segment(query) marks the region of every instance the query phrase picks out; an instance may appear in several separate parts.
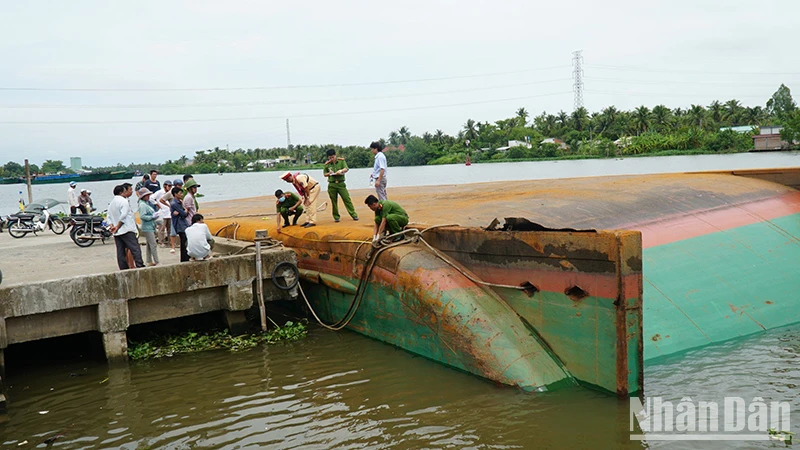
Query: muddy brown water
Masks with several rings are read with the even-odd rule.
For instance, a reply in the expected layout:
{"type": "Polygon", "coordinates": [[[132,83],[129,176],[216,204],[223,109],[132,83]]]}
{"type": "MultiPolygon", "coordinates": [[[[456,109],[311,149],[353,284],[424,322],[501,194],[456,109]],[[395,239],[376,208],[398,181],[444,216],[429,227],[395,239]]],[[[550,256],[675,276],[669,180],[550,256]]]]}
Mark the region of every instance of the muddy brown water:
{"type": "MultiPolygon", "coordinates": [[[[0,445],[4,448],[46,448],[45,441],[56,436],[53,447],[69,449],[136,448],[399,449],[513,449],[643,448],[642,443],[629,441],[629,403],[582,387],[541,394],[530,394],[479,379],[355,333],[312,329],[308,337],[296,343],[265,346],[244,352],[212,351],[110,368],[101,362],[75,361],[9,373],[11,410],[0,427],[0,445]]],[[[677,402],[684,397],[711,400],[734,395],[792,402],[792,421],[800,425],[798,390],[800,383],[800,327],[791,327],[703,349],[646,368],[647,395],[659,395],[677,402]]],[[[776,448],[773,442],[675,442],[649,444],[654,448],[776,448]]]]}

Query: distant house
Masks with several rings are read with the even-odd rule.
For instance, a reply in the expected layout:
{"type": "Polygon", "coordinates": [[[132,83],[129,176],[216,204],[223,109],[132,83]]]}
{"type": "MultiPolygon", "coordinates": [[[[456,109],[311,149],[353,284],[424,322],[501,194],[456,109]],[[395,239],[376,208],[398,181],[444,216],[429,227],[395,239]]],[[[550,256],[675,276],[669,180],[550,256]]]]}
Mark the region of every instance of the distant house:
{"type": "Polygon", "coordinates": [[[629,136],[623,136],[612,142],[619,148],[624,148],[632,144],[633,137],[629,136]]]}
{"type": "Polygon", "coordinates": [[[787,149],[791,145],[787,142],[782,140],[780,134],[782,127],[778,126],[765,126],[760,129],[759,134],[753,136],[754,144],[754,151],[763,151],[787,149]]]}
{"type": "Polygon", "coordinates": [[[284,156],[279,156],[274,162],[277,164],[295,164],[296,162],[296,158],[289,156],[282,155],[284,156]]]}
{"type": "Polygon", "coordinates": [[[723,127],[718,131],[724,131],[729,130],[734,131],[738,133],[745,133],[750,132],[759,127],[751,125],[746,125],[748,126],[737,126],[727,127],[723,127]]]}
{"type": "Polygon", "coordinates": [[[516,147],[521,147],[532,148],[532,145],[529,143],[524,141],[510,140],[507,146],[497,148],[496,150],[503,152],[504,152],[511,148],[516,147]]]}
{"type": "Polygon", "coordinates": [[[569,148],[569,146],[562,140],[555,138],[547,138],[543,140],[542,140],[540,144],[554,144],[558,145],[561,150],[565,150],[569,148]]]}

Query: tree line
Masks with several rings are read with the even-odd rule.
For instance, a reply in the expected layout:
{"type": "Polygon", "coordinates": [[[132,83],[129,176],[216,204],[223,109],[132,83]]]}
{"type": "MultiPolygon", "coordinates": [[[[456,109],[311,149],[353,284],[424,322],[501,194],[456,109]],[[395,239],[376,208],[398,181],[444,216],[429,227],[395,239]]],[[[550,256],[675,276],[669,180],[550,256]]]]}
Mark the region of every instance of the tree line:
{"type": "MultiPolygon", "coordinates": [[[[474,162],[510,160],[599,157],[670,152],[674,153],[725,152],[747,151],[753,148],[752,135],[763,125],[783,125],[782,138],[788,142],[800,142],[800,111],[787,86],[782,84],[763,106],[745,107],[739,100],[713,101],[707,106],[694,104],[687,108],[670,108],[662,104],[651,108],[643,106],[627,111],[610,106],[591,114],[583,106],[570,113],[559,111],[556,115],[544,112],[532,118],[526,108],[519,108],[512,117],[491,122],[468,119],[454,136],[439,129],[416,136],[406,125],[393,130],[383,142],[388,163],[394,166],[460,163],[468,157],[474,162]],[[742,133],[729,128],[739,126],[752,127],[742,133]],[[509,140],[528,144],[508,148],[509,140]],[[561,141],[541,143],[550,137],[561,141]]],[[[314,165],[324,161],[326,149],[333,148],[354,168],[371,166],[372,155],[367,146],[295,145],[289,148],[284,147],[228,150],[219,148],[197,151],[192,160],[186,156],[161,163],[134,164],[89,168],[95,170],[148,170],[156,167],[161,173],[208,173],[271,170],[260,164],[250,164],[260,160],[274,160],[287,155],[301,165],[314,165]]],[[[68,173],[61,161],[48,160],[31,172],[68,173]]],[[[22,176],[20,163],[10,162],[0,169],[0,176],[22,176]]],[[[276,164],[274,169],[284,169],[295,164],[276,164]]]]}

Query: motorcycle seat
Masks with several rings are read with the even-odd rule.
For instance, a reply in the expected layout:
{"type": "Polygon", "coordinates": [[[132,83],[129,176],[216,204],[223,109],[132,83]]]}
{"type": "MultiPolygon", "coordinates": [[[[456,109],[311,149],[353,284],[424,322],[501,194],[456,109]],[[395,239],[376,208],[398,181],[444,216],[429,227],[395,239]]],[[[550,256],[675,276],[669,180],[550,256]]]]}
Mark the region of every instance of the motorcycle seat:
{"type": "Polygon", "coordinates": [[[27,213],[15,213],[17,214],[10,215],[9,218],[17,218],[23,220],[33,220],[36,216],[35,214],[27,213]]]}

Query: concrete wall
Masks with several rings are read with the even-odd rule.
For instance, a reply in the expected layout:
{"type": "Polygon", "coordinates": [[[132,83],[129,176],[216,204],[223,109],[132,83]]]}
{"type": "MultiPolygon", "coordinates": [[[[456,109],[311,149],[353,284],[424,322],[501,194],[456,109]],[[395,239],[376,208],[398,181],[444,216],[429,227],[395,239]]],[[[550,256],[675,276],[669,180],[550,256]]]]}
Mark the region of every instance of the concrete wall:
{"type": "MultiPolygon", "coordinates": [[[[248,244],[220,239],[214,251],[226,253],[241,253],[203,261],[162,266],[0,287],[0,363],[3,349],[12,344],[91,331],[103,332],[106,354],[109,360],[127,358],[126,331],[130,325],[145,323],[220,310],[228,312],[229,326],[245,320],[243,311],[252,306],[255,298],[256,273],[254,252],[248,244]]],[[[275,248],[261,252],[263,270],[265,301],[290,299],[289,292],[278,289],[269,279],[276,264],[285,261],[297,264],[294,251],[282,248],[275,248]]]]}

